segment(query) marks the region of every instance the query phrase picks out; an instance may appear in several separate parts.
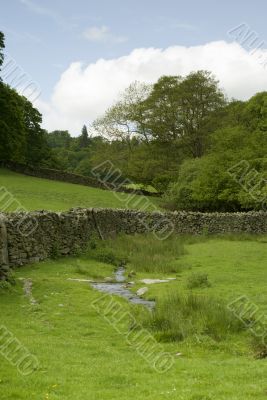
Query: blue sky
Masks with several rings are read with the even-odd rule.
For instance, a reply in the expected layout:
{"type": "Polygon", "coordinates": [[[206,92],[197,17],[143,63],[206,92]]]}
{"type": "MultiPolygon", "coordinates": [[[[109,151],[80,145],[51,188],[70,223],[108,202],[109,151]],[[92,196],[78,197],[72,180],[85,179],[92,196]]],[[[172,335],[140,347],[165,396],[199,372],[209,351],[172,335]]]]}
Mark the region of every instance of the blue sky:
{"type": "MultiPolygon", "coordinates": [[[[129,55],[134,49],[143,48],[167,49],[173,46],[182,46],[187,49],[191,47],[201,46],[218,41],[233,42],[227,31],[245,22],[255,31],[260,39],[267,42],[267,29],[266,18],[267,4],[264,0],[248,1],[233,0],[215,1],[208,0],[196,1],[191,0],[183,1],[167,0],[163,1],[141,0],[131,1],[123,0],[102,0],[92,1],[78,0],[74,1],[52,0],[43,1],[37,0],[10,0],[1,3],[0,28],[6,35],[6,50],[16,61],[21,68],[29,74],[34,81],[38,82],[42,93],[41,98],[43,110],[53,107],[51,97],[55,91],[55,87],[61,79],[62,73],[69,70],[70,66],[76,62],[82,63],[82,68],[94,65],[100,59],[118,59],[123,56],[129,55]]],[[[137,57],[147,57],[145,53],[137,57]]],[[[83,74],[81,69],[79,75],[83,74]]],[[[62,109],[62,105],[57,105],[62,109]]]]}

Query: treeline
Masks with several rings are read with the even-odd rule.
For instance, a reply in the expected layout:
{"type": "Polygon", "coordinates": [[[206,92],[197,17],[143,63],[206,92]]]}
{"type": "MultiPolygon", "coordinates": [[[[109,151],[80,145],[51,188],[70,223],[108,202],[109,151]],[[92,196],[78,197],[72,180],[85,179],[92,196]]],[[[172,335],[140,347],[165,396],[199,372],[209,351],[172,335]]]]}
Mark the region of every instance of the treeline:
{"type": "MultiPolygon", "coordinates": [[[[266,187],[267,113],[267,92],[258,93],[247,101],[228,100],[213,75],[207,71],[196,71],[185,77],[177,76],[163,76],[156,83],[151,85],[135,82],[122,93],[114,105],[88,127],[84,126],[79,137],[71,137],[68,131],[56,131],[48,133],[41,128],[42,116],[29,101],[0,81],[0,159],[24,162],[33,165],[46,166],[91,177],[93,168],[98,166],[98,172],[102,169],[103,179],[107,173],[104,161],[109,160],[121,173],[121,179],[127,179],[146,188],[150,186],[165,194],[164,203],[167,208],[172,209],[211,211],[230,211],[264,209],[267,195],[266,187]]],[[[2,64],[4,43],[2,34],[0,34],[0,62],[2,64]]]]}
{"type": "Polygon", "coordinates": [[[228,100],[210,72],[198,71],[185,77],[175,76],[163,76],[153,85],[146,85],[136,82],[129,87],[121,96],[118,102],[106,111],[105,115],[94,122],[93,127],[94,131],[103,134],[107,141],[101,144],[102,150],[94,153],[93,162],[109,159],[132,181],[154,186],[157,190],[165,192],[165,206],[171,209],[210,211],[235,211],[267,209],[267,176],[266,172],[267,160],[267,92],[258,93],[247,101],[228,100]]]}
{"type": "MultiPolygon", "coordinates": [[[[48,135],[50,144],[53,148],[54,155],[60,162],[62,167],[83,174],[90,174],[93,167],[100,165],[105,160],[109,160],[122,172],[122,176],[147,187],[151,185],[159,191],[165,192],[164,201],[166,208],[173,209],[212,211],[234,211],[266,209],[267,191],[266,181],[267,151],[267,92],[258,93],[247,101],[228,100],[212,75],[206,71],[197,71],[184,78],[177,76],[163,76],[153,85],[147,85],[135,82],[122,94],[117,102],[100,118],[96,120],[90,128],[91,137],[84,126],[82,136],[74,139],[66,132],[53,132],[48,135]]],[[[106,172],[103,165],[103,178],[106,172]]]]}

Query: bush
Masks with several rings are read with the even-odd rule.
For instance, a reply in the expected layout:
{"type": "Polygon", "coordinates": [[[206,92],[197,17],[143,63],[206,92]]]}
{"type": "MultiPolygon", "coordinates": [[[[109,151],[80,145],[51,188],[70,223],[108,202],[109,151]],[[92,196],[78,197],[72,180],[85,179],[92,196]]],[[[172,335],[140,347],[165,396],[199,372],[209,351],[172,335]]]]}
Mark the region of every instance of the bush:
{"type": "Polygon", "coordinates": [[[205,273],[194,273],[188,277],[187,280],[187,287],[188,289],[201,288],[210,287],[211,285],[211,284],[208,279],[208,275],[205,273]]]}
{"type": "Polygon", "coordinates": [[[182,210],[207,212],[212,211],[237,211],[242,209],[239,199],[240,186],[235,182],[226,170],[233,164],[224,158],[216,155],[209,155],[201,158],[191,160],[187,160],[181,165],[177,181],[175,183],[171,183],[164,197],[164,203],[166,208],[173,210],[182,210]]]}
{"type": "Polygon", "coordinates": [[[166,296],[158,301],[155,310],[151,313],[142,314],[141,321],[144,327],[154,332],[156,337],[162,341],[180,341],[194,335],[206,335],[216,340],[222,340],[226,335],[238,332],[245,329],[242,323],[229,311],[221,300],[201,295],[197,295],[192,293],[182,295],[171,290],[166,296]]]}

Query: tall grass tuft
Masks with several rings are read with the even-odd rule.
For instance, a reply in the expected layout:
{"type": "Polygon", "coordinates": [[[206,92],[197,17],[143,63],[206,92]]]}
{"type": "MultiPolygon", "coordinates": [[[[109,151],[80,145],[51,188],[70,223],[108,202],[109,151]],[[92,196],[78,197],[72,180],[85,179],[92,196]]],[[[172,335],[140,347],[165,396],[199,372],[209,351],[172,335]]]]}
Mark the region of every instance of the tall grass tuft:
{"type": "Polygon", "coordinates": [[[206,273],[202,273],[198,272],[200,273],[192,273],[187,279],[187,287],[188,289],[201,288],[210,287],[211,285],[211,284],[208,279],[208,275],[206,273]]]}
{"type": "Polygon", "coordinates": [[[244,329],[243,325],[226,307],[222,301],[214,298],[197,294],[191,293],[180,294],[174,291],[169,291],[165,297],[159,300],[154,311],[151,313],[144,314],[141,318],[141,323],[147,328],[153,331],[158,339],[162,341],[180,341],[194,335],[207,335],[218,341],[223,339],[229,334],[239,332],[244,329]]]}
{"type": "Polygon", "coordinates": [[[89,250],[88,255],[100,261],[115,264],[125,263],[130,264],[131,269],[137,272],[137,271],[156,273],[176,273],[181,271],[181,264],[179,265],[178,261],[181,256],[185,254],[184,246],[179,237],[172,236],[165,240],[160,241],[152,234],[148,234],[146,235],[125,235],[119,236],[114,240],[109,240],[96,244],[96,248],[89,250]]]}

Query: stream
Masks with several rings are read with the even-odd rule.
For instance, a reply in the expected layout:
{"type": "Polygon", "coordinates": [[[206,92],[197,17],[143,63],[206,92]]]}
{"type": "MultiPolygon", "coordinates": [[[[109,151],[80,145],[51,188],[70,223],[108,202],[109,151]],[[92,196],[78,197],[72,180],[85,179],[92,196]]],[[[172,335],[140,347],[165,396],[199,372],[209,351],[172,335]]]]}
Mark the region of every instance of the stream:
{"type": "Polygon", "coordinates": [[[154,308],[156,302],[143,299],[132,292],[127,288],[126,283],[125,272],[125,268],[119,267],[115,272],[115,278],[116,282],[111,282],[113,283],[108,282],[92,283],[92,287],[98,290],[98,291],[108,293],[112,295],[117,295],[126,299],[131,303],[143,305],[151,310],[154,308]]]}

